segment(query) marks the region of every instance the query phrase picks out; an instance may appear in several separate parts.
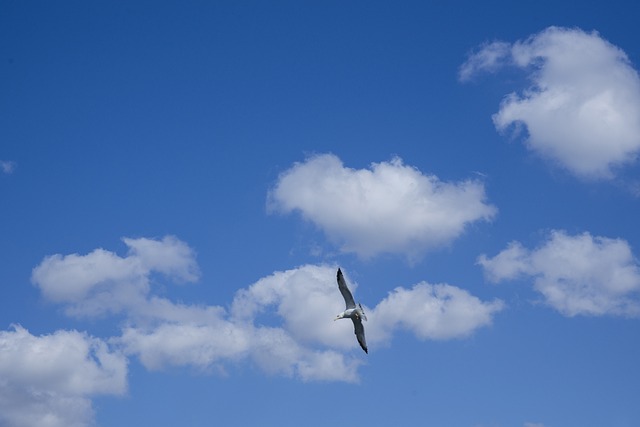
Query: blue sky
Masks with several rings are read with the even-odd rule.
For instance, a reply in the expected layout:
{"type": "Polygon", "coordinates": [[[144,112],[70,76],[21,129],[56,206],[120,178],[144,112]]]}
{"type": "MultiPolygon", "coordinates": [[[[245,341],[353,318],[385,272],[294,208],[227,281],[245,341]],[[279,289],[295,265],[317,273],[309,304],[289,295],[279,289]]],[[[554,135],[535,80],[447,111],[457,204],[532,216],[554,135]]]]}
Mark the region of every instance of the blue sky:
{"type": "Polygon", "coordinates": [[[374,427],[404,423],[433,426],[504,427],[637,426],[640,422],[640,255],[639,206],[640,100],[638,6],[625,2],[431,2],[65,2],[61,3],[4,1],[0,11],[0,426],[253,425],[323,425],[351,422],[374,427]],[[345,307],[334,278],[339,266],[367,312],[368,356],[358,347],[350,321],[331,321],[345,307]]]}

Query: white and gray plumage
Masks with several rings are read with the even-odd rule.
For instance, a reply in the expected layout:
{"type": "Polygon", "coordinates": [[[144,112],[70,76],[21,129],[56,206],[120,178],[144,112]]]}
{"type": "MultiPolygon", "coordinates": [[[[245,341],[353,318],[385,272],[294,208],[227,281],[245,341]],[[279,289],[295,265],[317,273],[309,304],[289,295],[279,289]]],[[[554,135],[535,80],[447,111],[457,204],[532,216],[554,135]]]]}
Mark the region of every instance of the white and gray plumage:
{"type": "Polygon", "coordinates": [[[352,294],[347,285],[340,268],[337,270],[337,280],[339,289],[346,303],[346,310],[338,315],[333,321],[344,318],[349,318],[353,321],[355,334],[360,345],[364,351],[368,354],[368,350],[365,338],[364,328],[362,323],[362,319],[367,320],[366,316],[362,307],[359,303],[356,307],[356,304],[352,295],[352,294]]]}

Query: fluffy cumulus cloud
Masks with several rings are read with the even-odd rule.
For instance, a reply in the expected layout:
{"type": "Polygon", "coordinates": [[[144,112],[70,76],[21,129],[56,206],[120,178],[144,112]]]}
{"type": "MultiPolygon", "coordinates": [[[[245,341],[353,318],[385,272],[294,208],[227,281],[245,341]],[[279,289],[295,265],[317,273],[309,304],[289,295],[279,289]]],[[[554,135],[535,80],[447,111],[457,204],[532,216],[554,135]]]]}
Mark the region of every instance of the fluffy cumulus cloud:
{"type": "MultiPolygon", "coordinates": [[[[357,381],[357,358],[328,348],[320,349],[309,344],[316,341],[329,342],[330,330],[320,331],[303,340],[300,326],[294,322],[303,315],[302,309],[294,310],[296,297],[311,308],[318,294],[313,288],[318,286],[319,268],[309,267],[287,272],[276,273],[239,292],[232,304],[232,314],[220,306],[203,306],[179,304],[153,294],[151,276],[160,273],[164,278],[178,283],[198,279],[198,270],[194,252],[184,243],[173,237],[161,239],[123,239],[129,250],[125,257],[100,248],[85,255],[76,254],[47,256],[33,271],[32,280],[48,300],[63,304],[67,313],[74,316],[101,316],[118,313],[126,317],[127,321],[121,336],[110,339],[126,354],[138,357],[144,366],[154,371],[172,366],[189,366],[201,371],[224,372],[226,365],[248,359],[268,373],[288,376],[305,380],[330,380],[357,381]],[[273,309],[278,320],[272,325],[258,323],[256,316],[273,309]],[[282,289],[273,299],[261,298],[259,288],[282,289]],[[308,287],[301,286],[310,279],[308,287]]],[[[333,303],[331,313],[335,315],[341,305],[333,303]]],[[[307,309],[307,316],[317,315],[317,310],[307,309]]],[[[333,316],[326,312],[324,317],[330,320],[333,316]]],[[[312,325],[308,316],[305,325],[312,325]]],[[[345,330],[343,326],[332,331],[345,330]]]]}
{"type": "Polygon", "coordinates": [[[46,257],[32,272],[32,280],[40,289],[45,297],[51,301],[67,304],[67,312],[72,315],[85,316],[92,316],[121,311],[144,303],[149,291],[151,273],[161,273],[176,281],[195,281],[198,277],[198,271],[193,252],[185,243],[172,236],[168,236],[160,240],[143,238],[135,239],[122,239],[129,249],[127,256],[122,257],[105,249],[97,249],[86,255],[71,254],[64,256],[58,254],[46,257]]]}
{"type": "Polygon", "coordinates": [[[445,182],[432,175],[426,175],[396,158],[389,162],[373,163],[369,169],[352,169],[344,166],[339,158],[329,153],[315,156],[295,165],[280,175],[279,179],[268,195],[268,207],[270,211],[284,213],[297,212],[323,230],[330,239],[341,246],[342,251],[355,253],[365,258],[384,253],[400,253],[412,258],[419,256],[423,251],[449,243],[461,235],[468,225],[481,220],[490,221],[496,213],[496,208],[486,202],[484,185],[479,181],[445,182]]]}
{"type": "MultiPolygon", "coordinates": [[[[266,373],[298,378],[304,381],[316,380],[353,382],[358,380],[357,368],[362,363],[356,356],[359,352],[351,321],[332,321],[336,314],[344,310],[344,303],[337,289],[335,278],[336,269],[332,266],[305,265],[295,269],[276,272],[237,292],[228,313],[220,307],[215,307],[216,316],[206,316],[203,307],[182,307],[192,315],[167,321],[166,311],[161,310],[155,311],[155,323],[150,327],[128,327],[120,339],[129,354],[137,354],[144,365],[151,369],[161,369],[168,366],[190,366],[203,370],[225,371],[225,362],[237,362],[248,358],[266,373]]],[[[414,333],[419,339],[447,339],[464,337],[481,327],[490,325],[494,314],[503,307],[500,301],[483,302],[462,289],[448,285],[430,285],[423,283],[410,289],[398,288],[371,310],[365,306],[371,320],[367,323],[367,339],[370,345],[387,345],[395,331],[404,330],[414,333]],[[412,310],[412,317],[406,320],[402,314],[412,310]]],[[[172,303],[164,301],[166,310],[172,303]]],[[[357,284],[352,284],[353,291],[357,290],[357,284]]]]}
{"type": "Polygon", "coordinates": [[[596,32],[588,33],[578,29],[551,27],[538,34],[512,44],[497,42],[484,45],[479,51],[471,55],[460,70],[460,80],[468,80],[479,71],[494,71],[508,64],[529,71],[532,85],[519,94],[513,93],[505,98],[493,119],[496,128],[501,131],[514,124],[524,124],[528,132],[527,146],[533,151],[555,162],[577,176],[589,179],[612,179],[617,168],[635,161],[640,150],[640,77],[623,51],[604,39],[596,32]]]}
{"type": "MultiPolygon", "coordinates": [[[[335,280],[336,267],[307,265],[297,269],[276,273],[239,292],[234,300],[233,309],[234,316],[252,316],[272,305],[283,319],[285,327],[298,342],[320,344],[338,349],[358,348],[353,333],[353,325],[350,321],[322,322],[317,319],[330,319],[344,309],[344,302],[337,291],[335,280]]],[[[433,285],[423,282],[408,288],[398,287],[376,305],[370,307],[362,303],[370,319],[366,324],[368,343],[375,345],[387,345],[395,332],[400,330],[412,332],[418,339],[448,339],[465,337],[480,327],[491,325],[494,314],[503,309],[503,303],[499,300],[484,302],[460,288],[445,284],[433,285]]],[[[347,278],[356,297],[358,286],[347,278]]]]}
{"type": "Polygon", "coordinates": [[[232,305],[231,312],[234,318],[240,321],[244,319],[253,319],[270,310],[275,312],[284,322],[283,326],[297,342],[315,343],[343,349],[357,347],[353,335],[352,325],[347,322],[330,322],[338,313],[344,310],[344,302],[337,289],[335,267],[307,265],[299,268],[281,272],[276,272],[237,292],[232,305]]]}
{"type": "Polygon", "coordinates": [[[41,426],[48,427],[78,427],[92,425],[94,415],[90,397],[101,394],[120,395],[125,394],[127,387],[127,360],[122,354],[110,348],[104,341],[76,331],[58,331],[50,335],[34,336],[21,326],[14,326],[13,330],[0,331],[0,425],[19,427],[41,426]]]}
{"type": "MultiPolygon", "coordinates": [[[[228,368],[244,361],[252,363],[268,374],[286,376],[306,381],[357,381],[361,360],[351,321],[346,320],[333,322],[333,318],[344,309],[344,302],[337,288],[335,266],[307,265],[285,271],[278,271],[236,292],[227,309],[221,306],[204,306],[180,304],[154,295],[148,284],[148,275],[157,270],[170,278],[191,280],[195,277],[190,272],[197,271],[193,251],[185,249],[184,243],[166,239],[153,241],[139,240],[133,243],[125,239],[131,250],[126,258],[103,250],[94,251],[87,255],[56,255],[46,258],[34,269],[33,282],[42,289],[44,296],[74,308],[71,313],[104,314],[95,310],[96,298],[94,290],[98,287],[111,303],[110,312],[122,313],[128,319],[121,336],[110,339],[127,355],[138,357],[142,364],[152,371],[173,366],[186,366],[200,371],[227,372],[228,368]],[[136,304],[132,304],[122,296],[126,287],[135,288],[136,304]],[[74,283],[67,284],[69,270],[86,273],[74,283]],[[140,250],[151,256],[141,260],[140,250]],[[180,246],[180,251],[168,250],[180,246]]],[[[413,333],[420,339],[447,339],[467,336],[478,328],[489,325],[494,314],[503,307],[500,301],[483,302],[462,289],[447,284],[435,285],[421,283],[408,289],[399,287],[368,311],[370,320],[367,324],[367,340],[371,346],[389,344],[395,331],[404,330],[413,333]],[[403,315],[408,311],[413,312],[410,319],[403,315]]],[[[351,283],[352,291],[357,292],[357,283],[351,283]]]]}
{"type": "Polygon", "coordinates": [[[628,244],[625,240],[593,236],[587,233],[572,236],[563,231],[553,231],[544,244],[533,250],[526,249],[520,242],[511,242],[507,248],[492,258],[482,255],[478,261],[485,271],[487,277],[492,283],[519,278],[531,278],[537,291],[542,294],[546,303],[566,316],[585,315],[611,315],[634,316],[640,315],[640,267],[628,244]]]}
{"type": "Polygon", "coordinates": [[[431,284],[422,282],[409,289],[398,287],[376,306],[372,316],[375,327],[374,331],[379,335],[378,339],[388,339],[396,329],[411,331],[418,339],[446,339],[466,337],[479,328],[490,325],[495,314],[504,308],[504,303],[499,300],[484,302],[463,289],[447,284],[431,284]]]}

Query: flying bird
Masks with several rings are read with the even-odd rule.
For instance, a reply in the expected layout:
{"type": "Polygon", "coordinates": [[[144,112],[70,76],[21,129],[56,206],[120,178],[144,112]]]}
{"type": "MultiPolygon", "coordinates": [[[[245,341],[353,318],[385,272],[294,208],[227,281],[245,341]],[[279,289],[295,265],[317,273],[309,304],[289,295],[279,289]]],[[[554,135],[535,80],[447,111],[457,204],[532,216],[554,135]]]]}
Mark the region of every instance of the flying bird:
{"type": "Polygon", "coordinates": [[[361,305],[359,304],[356,306],[353,296],[347,285],[340,268],[337,270],[337,280],[339,289],[346,303],[346,310],[338,315],[334,320],[349,318],[353,321],[355,334],[362,349],[368,354],[368,350],[365,338],[364,328],[362,323],[362,319],[367,320],[367,318],[361,305]]]}

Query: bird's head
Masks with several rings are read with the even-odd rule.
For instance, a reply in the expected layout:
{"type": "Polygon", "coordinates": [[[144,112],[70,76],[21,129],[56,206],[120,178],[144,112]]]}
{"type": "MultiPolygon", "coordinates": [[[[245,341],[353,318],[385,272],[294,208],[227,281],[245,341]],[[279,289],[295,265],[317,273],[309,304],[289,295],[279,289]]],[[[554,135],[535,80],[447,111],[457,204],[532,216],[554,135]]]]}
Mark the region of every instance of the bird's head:
{"type": "Polygon", "coordinates": [[[344,318],[344,313],[341,313],[339,314],[333,319],[334,321],[344,318]]]}

